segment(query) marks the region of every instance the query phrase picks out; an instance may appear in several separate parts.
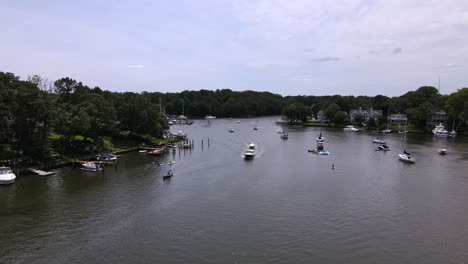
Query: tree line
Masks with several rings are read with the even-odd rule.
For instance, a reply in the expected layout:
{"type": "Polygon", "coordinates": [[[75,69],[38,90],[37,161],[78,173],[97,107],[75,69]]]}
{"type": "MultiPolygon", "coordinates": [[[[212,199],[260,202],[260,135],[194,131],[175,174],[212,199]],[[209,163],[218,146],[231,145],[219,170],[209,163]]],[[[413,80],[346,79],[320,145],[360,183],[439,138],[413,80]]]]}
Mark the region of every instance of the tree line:
{"type": "Polygon", "coordinates": [[[18,155],[41,161],[47,160],[55,153],[77,148],[77,138],[85,139],[102,149],[112,140],[121,139],[122,135],[143,134],[161,138],[169,126],[165,114],[184,115],[193,118],[202,118],[207,115],[213,115],[219,117],[246,117],[284,115],[291,119],[305,120],[307,116],[314,116],[322,109],[332,122],[344,125],[347,121],[347,114],[351,109],[370,108],[382,110],[384,114],[391,113],[407,113],[411,123],[419,127],[425,127],[427,114],[435,110],[445,110],[451,120],[467,120],[468,108],[468,88],[463,88],[449,95],[441,95],[436,88],[425,86],[398,97],[376,96],[283,96],[267,92],[245,91],[233,91],[229,89],[190,91],[175,93],[147,92],[138,93],[126,92],[112,92],[96,87],[90,87],[67,76],[52,82],[36,74],[23,81],[12,73],[0,72],[0,160],[10,158],[18,155]]]}

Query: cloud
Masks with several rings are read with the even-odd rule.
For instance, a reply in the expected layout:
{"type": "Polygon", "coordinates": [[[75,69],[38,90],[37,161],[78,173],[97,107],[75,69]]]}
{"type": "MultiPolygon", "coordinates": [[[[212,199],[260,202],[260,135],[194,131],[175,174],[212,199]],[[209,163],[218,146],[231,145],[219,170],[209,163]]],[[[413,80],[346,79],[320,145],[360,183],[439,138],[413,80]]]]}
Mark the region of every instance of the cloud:
{"type": "Polygon", "coordinates": [[[395,48],[392,52],[392,54],[397,54],[402,53],[402,48],[395,48]]]}
{"type": "Polygon", "coordinates": [[[338,61],[342,59],[338,57],[328,56],[324,56],[322,57],[312,58],[311,61],[316,62],[325,62],[338,61]]]}
{"type": "Polygon", "coordinates": [[[462,65],[455,63],[446,63],[448,64],[441,65],[437,68],[457,68],[462,66],[462,65]]]}
{"type": "Polygon", "coordinates": [[[127,65],[127,68],[132,69],[143,69],[144,67],[144,65],[140,64],[130,64],[132,65],[127,65]]]}

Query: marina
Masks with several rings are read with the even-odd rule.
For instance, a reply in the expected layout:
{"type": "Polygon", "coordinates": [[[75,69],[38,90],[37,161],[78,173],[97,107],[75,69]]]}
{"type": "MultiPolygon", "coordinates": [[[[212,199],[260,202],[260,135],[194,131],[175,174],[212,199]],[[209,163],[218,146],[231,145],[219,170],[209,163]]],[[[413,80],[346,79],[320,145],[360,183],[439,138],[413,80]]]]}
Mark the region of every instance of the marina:
{"type": "Polygon", "coordinates": [[[249,121],[236,125],[236,133],[225,132],[237,121],[218,119],[207,128],[204,121],[197,121],[184,131],[193,143],[193,148],[175,148],[157,157],[136,152],[123,155],[111,165],[98,173],[80,170],[82,165],[58,169],[56,173],[45,178],[34,175],[18,177],[14,183],[0,188],[1,216],[0,263],[13,263],[145,263],[143,257],[159,263],[235,263],[261,263],[267,259],[272,263],[308,262],[335,263],[345,259],[347,263],[392,263],[396,258],[403,263],[442,263],[448,259],[455,263],[463,263],[468,257],[464,248],[468,227],[468,177],[465,172],[468,158],[468,142],[464,137],[435,139],[432,135],[406,135],[406,147],[417,160],[414,164],[399,161],[402,134],[390,133],[384,137],[389,151],[376,152],[375,136],[366,132],[348,134],[339,128],[317,128],[311,127],[288,129],[289,140],[281,140],[271,119],[263,118],[255,122],[262,130],[254,131],[249,121]],[[248,149],[255,151],[255,160],[246,162],[239,158],[248,149]],[[317,149],[320,143],[328,155],[306,153],[308,148],[317,149]],[[326,142],[316,142],[321,131],[326,142]],[[447,149],[446,155],[439,155],[439,149],[447,149]],[[446,245],[442,251],[439,240],[446,245]]]}

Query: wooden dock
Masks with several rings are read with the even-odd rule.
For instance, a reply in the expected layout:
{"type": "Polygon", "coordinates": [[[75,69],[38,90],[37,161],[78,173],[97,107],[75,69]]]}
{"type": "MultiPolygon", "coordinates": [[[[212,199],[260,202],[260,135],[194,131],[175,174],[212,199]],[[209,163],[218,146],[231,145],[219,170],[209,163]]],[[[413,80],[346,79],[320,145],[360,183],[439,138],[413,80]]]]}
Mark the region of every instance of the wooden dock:
{"type": "Polygon", "coordinates": [[[40,176],[47,176],[52,175],[56,173],[56,171],[45,171],[33,168],[28,168],[28,170],[40,176]]]}

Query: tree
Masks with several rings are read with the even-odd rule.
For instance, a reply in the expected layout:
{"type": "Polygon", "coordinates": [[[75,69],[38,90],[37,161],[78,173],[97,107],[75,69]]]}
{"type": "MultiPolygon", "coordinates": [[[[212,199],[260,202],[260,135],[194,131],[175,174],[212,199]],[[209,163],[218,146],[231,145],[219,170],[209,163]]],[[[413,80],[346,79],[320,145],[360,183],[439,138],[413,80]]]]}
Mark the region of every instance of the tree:
{"type": "Polygon", "coordinates": [[[377,127],[377,124],[375,118],[371,117],[367,120],[367,123],[366,124],[368,129],[372,129],[377,127]]]}
{"type": "Polygon", "coordinates": [[[340,112],[340,108],[336,103],[332,103],[326,108],[325,113],[325,114],[329,119],[333,119],[335,115],[339,110],[340,112]]]}
{"type": "Polygon", "coordinates": [[[338,125],[342,125],[346,124],[347,117],[346,112],[342,111],[337,111],[339,112],[336,112],[333,118],[335,124],[338,125]]]}
{"type": "Polygon", "coordinates": [[[64,78],[62,78],[54,82],[55,90],[56,93],[60,94],[65,103],[69,103],[71,98],[71,94],[75,91],[77,85],[82,83],[77,83],[77,81],[68,77],[64,78]]]}
{"type": "Polygon", "coordinates": [[[365,122],[365,118],[362,114],[359,114],[355,115],[355,116],[353,120],[354,123],[359,125],[360,126],[365,122]]]}
{"type": "Polygon", "coordinates": [[[285,112],[290,122],[293,121],[305,121],[309,112],[307,107],[304,104],[300,103],[294,103],[292,104],[291,104],[287,107],[285,112]]]}

